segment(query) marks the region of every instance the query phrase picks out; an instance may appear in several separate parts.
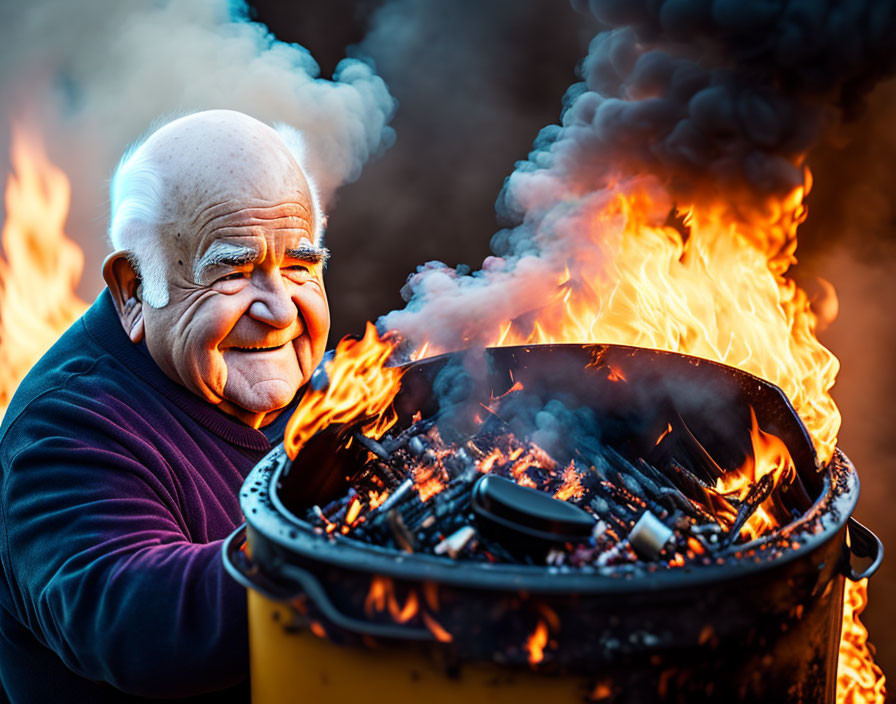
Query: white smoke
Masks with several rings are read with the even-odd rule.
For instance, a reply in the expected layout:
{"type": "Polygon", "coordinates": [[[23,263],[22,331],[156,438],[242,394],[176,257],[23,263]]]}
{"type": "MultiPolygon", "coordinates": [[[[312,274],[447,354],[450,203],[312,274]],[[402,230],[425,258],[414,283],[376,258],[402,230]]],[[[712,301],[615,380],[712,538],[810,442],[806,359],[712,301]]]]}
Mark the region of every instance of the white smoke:
{"type": "MultiPolygon", "coordinates": [[[[325,205],[341,184],[356,179],[367,159],[391,144],[394,134],[388,124],[396,105],[384,83],[367,64],[351,58],[340,63],[331,81],[320,78],[317,63],[303,47],[275,40],[264,25],[248,21],[244,3],[225,0],[81,0],[47,0],[37,3],[4,3],[0,12],[3,40],[0,44],[0,119],[6,136],[10,119],[23,122],[46,139],[49,157],[71,177],[73,189],[68,231],[88,252],[87,289],[94,294],[99,287],[98,270],[104,247],[108,178],[125,148],[162,115],[216,107],[239,110],[267,122],[284,121],[305,133],[309,154],[309,167],[325,205]]],[[[0,156],[5,156],[8,138],[0,136],[0,156]]]]}

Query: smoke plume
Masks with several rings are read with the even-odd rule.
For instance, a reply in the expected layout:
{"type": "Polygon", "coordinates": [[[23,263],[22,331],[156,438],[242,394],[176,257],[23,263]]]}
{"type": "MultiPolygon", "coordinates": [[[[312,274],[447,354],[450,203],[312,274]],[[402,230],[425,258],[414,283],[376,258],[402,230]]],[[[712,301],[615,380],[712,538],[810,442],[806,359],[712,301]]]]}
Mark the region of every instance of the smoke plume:
{"type": "MultiPolygon", "coordinates": [[[[492,238],[494,256],[472,275],[430,262],[410,277],[404,291],[407,306],[380,318],[379,327],[394,329],[418,345],[425,337],[444,350],[490,338],[501,321],[531,312],[549,292],[570,262],[582,256],[580,217],[584,205],[611,195],[612,190],[634,180],[651,193],[660,224],[674,207],[723,203],[735,220],[768,222],[780,216],[773,203],[804,183],[806,154],[828,127],[861,111],[862,95],[894,68],[896,54],[890,47],[896,24],[896,9],[888,0],[742,3],[731,0],[668,0],[664,2],[592,0],[587,7],[608,28],[595,37],[581,66],[582,81],[568,90],[560,124],[543,128],[527,160],[519,163],[506,181],[497,202],[498,214],[509,227],[492,238]]],[[[792,243],[782,240],[772,245],[783,250],[792,243]]]]}
{"type": "Polygon", "coordinates": [[[327,202],[339,185],[357,178],[364,162],[393,141],[388,123],[396,107],[384,83],[365,62],[349,58],[339,64],[331,81],[320,78],[317,63],[302,46],[277,41],[263,25],[249,21],[244,3],[225,0],[161,0],[149,3],[138,0],[89,0],[73,3],[61,0],[34,3],[4,3],[0,20],[5,31],[0,56],[0,92],[3,121],[15,120],[33,128],[48,140],[48,154],[73,179],[73,208],[68,227],[88,252],[88,260],[100,260],[104,245],[108,178],[124,149],[162,115],[200,109],[227,108],[243,111],[262,120],[287,122],[306,133],[309,168],[327,202]]]}

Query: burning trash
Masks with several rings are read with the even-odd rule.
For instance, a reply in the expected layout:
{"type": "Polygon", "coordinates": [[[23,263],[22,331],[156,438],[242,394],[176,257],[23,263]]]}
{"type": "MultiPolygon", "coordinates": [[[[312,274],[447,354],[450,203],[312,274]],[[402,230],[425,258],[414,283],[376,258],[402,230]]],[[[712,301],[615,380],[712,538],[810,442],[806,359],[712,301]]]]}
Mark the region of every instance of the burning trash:
{"type": "MultiPolygon", "coordinates": [[[[273,602],[289,609],[275,618],[323,637],[348,652],[382,652],[413,643],[414,649],[379,666],[390,684],[404,681],[404,668],[427,671],[442,661],[466,683],[488,664],[493,679],[511,678],[502,692],[522,696],[520,667],[548,677],[556,701],[581,701],[581,691],[603,692],[603,702],[711,702],[721,695],[737,701],[829,701],[836,685],[836,640],[818,635],[839,622],[841,591],[847,578],[861,581],[879,565],[880,546],[872,534],[848,517],[858,494],[854,471],[841,453],[820,468],[809,435],[780,389],[742,371],[684,355],[615,345],[532,345],[444,355],[395,367],[365,368],[362,384],[341,386],[340,407],[357,391],[355,410],[297,445],[293,459],[279,447],[254,469],[241,492],[250,556],[239,550],[236,534],[226,552],[232,573],[244,583],[262,615],[273,602]],[[845,532],[850,533],[850,559],[843,563],[845,532]],[[374,399],[382,417],[368,415],[374,399]]],[[[370,334],[361,341],[344,341],[324,369],[333,378],[375,349],[395,348],[370,334]]],[[[315,646],[278,628],[271,634],[268,617],[258,619],[266,647],[288,648],[293,657],[314,658],[315,646]]],[[[325,413],[321,383],[293,417],[295,433],[325,413]]]]}
{"type": "MultiPolygon", "coordinates": [[[[611,447],[603,447],[594,439],[573,450],[574,456],[564,465],[534,442],[518,438],[503,417],[522,388],[498,399],[476,432],[463,442],[445,442],[434,419],[419,420],[396,435],[384,434],[376,441],[359,432],[353,438],[369,452],[346,494],[323,507],[314,505],[304,518],[321,531],[410,552],[427,552],[459,559],[600,567],[644,560],[671,567],[711,563],[718,554],[759,537],[801,515],[812,505],[782,441],[759,430],[753,413],[753,452],[742,467],[722,470],[679,420],[679,430],[667,429],[651,449],[650,458],[629,462],[611,447]],[[777,445],[778,454],[762,454],[764,442],[777,445]]],[[[576,427],[555,427],[555,432],[572,436],[576,427]]]]}
{"type": "MultiPolygon", "coordinates": [[[[728,428],[724,448],[728,460],[716,461],[693,432],[676,407],[685,404],[693,416],[695,404],[675,397],[712,395],[712,386],[695,393],[676,380],[674,394],[635,389],[637,400],[627,399],[633,389],[631,361],[615,362],[606,350],[593,346],[579,374],[582,382],[603,389],[603,417],[560,388],[530,390],[508,369],[507,389],[490,388],[487,398],[473,391],[488,386],[455,360],[444,364],[433,381],[432,394],[440,409],[428,418],[414,408],[412,422],[397,433],[386,432],[399,420],[394,405],[406,369],[386,366],[397,345],[378,338],[371,325],[361,340],[344,339],[319,374],[328,376],[305,396],[289,424],[284,445],[305,484],[306,520],[318,530],[400,550],[493,562],[532,562],[600,567],[647,559],[673,567],[712,562],[718,553],[729,551],[788,524],[809,510],[813,502],[784,441],[759,427],[755,409],[748,404],[749,422],[740,435],[728,428]],[[320,448],[309,458],[302,449],[323,430],[356,459],[356,466],[320,464],[320,448]],[[624,425],[626,415],[636,435],[615,447],[607,443],[607,424],[624,425]],[[339,481],[347,482],[347,490],[321,507],[320,498],[338,492],[339,481]],[[632,442],[643,444],[643,451],[631,453],[632,442]],[[739,446],[746,450],[740,458],[730,450],[739,446]],[[607,406],[607,398],[618,398],[612,409],[607,406]],[[314,474],[303,467],[321,465],[314,474]]],[[[731,391],[716,395],[718,411],[731,411],[718,401],[731,391]]],[[[728,420],[720,415],[713,423],[722,427],[728,420]]],[[[569,385],[577,383],[574,370],[569,385]]]]}

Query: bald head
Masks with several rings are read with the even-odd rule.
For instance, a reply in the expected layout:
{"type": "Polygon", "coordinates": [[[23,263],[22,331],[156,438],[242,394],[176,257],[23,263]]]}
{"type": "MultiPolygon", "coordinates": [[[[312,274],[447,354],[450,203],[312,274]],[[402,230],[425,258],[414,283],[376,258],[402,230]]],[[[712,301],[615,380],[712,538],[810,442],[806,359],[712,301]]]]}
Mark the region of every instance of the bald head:
{"type": "Polygon", "coordinates": [[[110,238],[115,250],[127,250],[142,274],[144,299],[151,305],[159,308],[167,303],[165,251],[189,246],[183,239],[202,235],[203,227],[222,215],[222,211],[233,212],[232,203],[249,207],[282,206],[263,214],[304,232],[311,245],[320,247],[324,222],[314,187],[300,166],[304,156],[301,137],[297,131],[284,125],[273,128],[242,113],[226,110],[211,110],[188,115],[165,124],[124,156],[113,178],[110,238]]]}
{"type": "MultiPolygon", "coordinates": [[[[169,123],[152,134],[140,148],[158,170],[170,209],[169,214],[176,220],[191,220],[196,212],[211,204],[236,199],[292,199],[298,202],[310,201],[310,194],[306,179],[296,160],[279,134],[269,126],[241,113],[232,111],[217,110],[192,114],[169,123]]],[[[314,216],[308,213],[309,222],[314,216]]]]}

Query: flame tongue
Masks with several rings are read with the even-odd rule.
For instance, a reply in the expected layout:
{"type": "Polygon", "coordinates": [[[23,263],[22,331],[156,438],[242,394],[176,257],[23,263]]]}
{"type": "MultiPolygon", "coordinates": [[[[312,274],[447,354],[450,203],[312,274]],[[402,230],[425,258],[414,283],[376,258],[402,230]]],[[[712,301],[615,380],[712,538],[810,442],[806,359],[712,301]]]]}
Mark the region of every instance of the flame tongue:
{"type": "Polygon", "coordinates": [[[742,502],[750,503],[755,499],[756,510],[750,515],[742,529],[747,539],[752,539],[778,527],[790,519],[787,515],[777,518],[770,497],[776,487],[793,481],[796,476],[796,470],[790,454],[784,442],[776,436],[765,432],[759,428],[754,409],[751,406],[751,429],[750,433],[752,452],[738,470],[721,475],[717,481],[715,489],[720,493],[737,499],[742,502]]]}
{"type": "Polygon", "coordinates": [[[731,495],[742,501],[746,499],[752,487],[765,475],[771,474],[775,485],[787,480],[792,480],[795,475],[795,468],[788,449],[781,439],[759,428],[754,409],[750,408],[751,430],[750,435],[752,447],[752,454],[736,472],[727,473],[718,478],[716,489],[721,493],[731,495]]]}
{"type": "Polygon", "coordinates": [[[69,209],[70,187],[66,175],[48,161],[40,141],[18,128],[14,128],[11,155],[14,172],[8,179],[5,195],[6,218],[2,231],[2,245],[6,260],[0,257],[0,419],[16,387],[31,367],[59,336],[85,309],[87,305],[74,294],[83,266],[83,255],[79,247],[64,234],[64,225],[69,209]]]}
{"type": "Polygon", "coordinates": [[[393,341],[381,339],[372,324],[368,323],[363,337],[359,340],[347,337],[339,342],[332,360],[324,364],[329,383],[325,388],[308,390],[288,423],[285,431],[284,446],[290,458],[294,459],[303,445],[319,431],[333,424],[363,422],[362,432],[371,437],[378,437],[394,424],[396,417],[390,405],[399,389],[403,370],[384,366],[397,345],[393,341]]]}
{"type": "Polygon", "coordinates": [[[838,661],[837,694],[837,704],[876,704],[884,702],[886,693],[884,675],[880,667],[875,663],[867,641],[868,632],[858,619],[858,615],[863,611],[867,603],[867,578],[857,582],[847,580],[844,598],[844,615],[838,661]]]}

